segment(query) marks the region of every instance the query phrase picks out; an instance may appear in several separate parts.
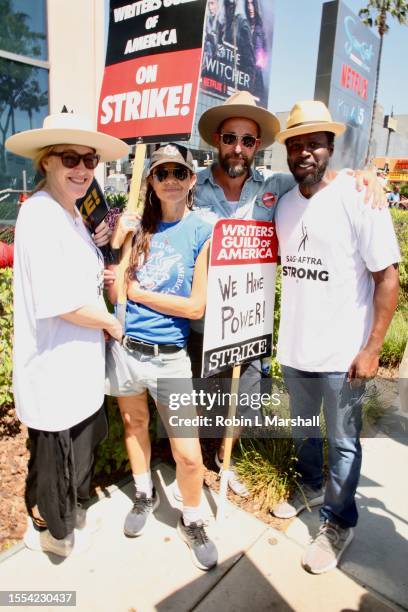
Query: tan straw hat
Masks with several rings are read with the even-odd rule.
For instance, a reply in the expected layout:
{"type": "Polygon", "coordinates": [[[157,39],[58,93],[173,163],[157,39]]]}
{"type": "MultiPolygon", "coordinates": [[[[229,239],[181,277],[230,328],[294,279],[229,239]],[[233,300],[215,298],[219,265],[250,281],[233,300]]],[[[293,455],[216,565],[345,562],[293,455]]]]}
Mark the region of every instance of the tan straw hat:
{"type": "Polygon", "coordinates": [[[102,161],[112,161],[126,156],[129,151],[128,145],[120,139],[93,130],[90,119],[66,112],[48,115],[44,120],[42,128],[21,132],[13,135],[6,140],[5,145],[8,150],[17,155],[30,158],[34,158],[40,150],[48,146],[66,144],[86,146],[95,149],[100,156],[102,161]]]}
{"type": "Polygon", "coordinates": [[[315,132],[326,131],[334,133],[337,136],[342,135],[346,128],[345,124],[337,122],[333,122],[332,118],[328,109],[324,103],[320,101],[309,100],[297,102],[291,109],[286,125],[286,129],[279,132],[276,136],[277,141],[284,144],[287,139],[296,136],[315,132]]]}
{"type": "Polygon", "coordinates": [[[260,129],[260,149],[264,149],[273,143],[275,138],[276,133],[280,130],[280,124],[278,119],[274,114],[263,108],[256,105],[255,98],[248,91],[237,91],[226,100],[223,104],[211,108],[204,112],[199,121],[198,128],[200,135],[207,144],[214,146],[213,138],[213,134],[216,133],[220,125],[224,120],[237,117],[250,119],[256,122],[260,129]]]}

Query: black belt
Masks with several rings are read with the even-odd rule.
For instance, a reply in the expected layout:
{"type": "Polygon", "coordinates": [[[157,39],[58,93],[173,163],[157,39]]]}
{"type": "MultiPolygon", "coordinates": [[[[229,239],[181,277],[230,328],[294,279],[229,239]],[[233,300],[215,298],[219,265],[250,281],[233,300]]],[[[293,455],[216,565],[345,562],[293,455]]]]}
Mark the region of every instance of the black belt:
{"type": "Polygon", "coordinates": [[[147,343],[143,341],[135,339],[129,336],[124,336],[122,343],[125,348],[130,351],[137,351],[140,353],[147,355],[156,356],[162,353],[166,353],[166,354],[179,352],[183,348],[175,344],[153,344],[147,343]]]}

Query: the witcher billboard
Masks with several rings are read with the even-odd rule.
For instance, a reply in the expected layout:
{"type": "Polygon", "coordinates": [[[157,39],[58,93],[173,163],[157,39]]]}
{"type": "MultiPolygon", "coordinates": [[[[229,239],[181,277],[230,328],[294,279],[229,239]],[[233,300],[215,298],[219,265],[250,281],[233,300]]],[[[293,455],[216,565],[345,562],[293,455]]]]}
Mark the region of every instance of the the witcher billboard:
{"type": "Polygon", "coordinates": [[[201,90],[225,99],[237,89],[249,91],[257,98],[258,105],[267,107],[268,101],[269,80],[274,21],[274,0],[208,0],[201,77],[201,90]]]}

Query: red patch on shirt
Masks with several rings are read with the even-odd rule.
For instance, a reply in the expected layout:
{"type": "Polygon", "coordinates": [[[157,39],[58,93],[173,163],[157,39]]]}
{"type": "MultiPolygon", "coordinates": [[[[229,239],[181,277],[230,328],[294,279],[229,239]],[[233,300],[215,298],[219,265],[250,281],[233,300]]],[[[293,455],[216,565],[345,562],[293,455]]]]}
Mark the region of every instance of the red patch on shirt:
{"type": "Polygon", "coordinates": [[[266,192],[268,193],[264,193],[262,197],[262,202],[265,206],[270,207],[271,207],[276,204],[277,199],[276,195],[270,192],[266,192]]]}

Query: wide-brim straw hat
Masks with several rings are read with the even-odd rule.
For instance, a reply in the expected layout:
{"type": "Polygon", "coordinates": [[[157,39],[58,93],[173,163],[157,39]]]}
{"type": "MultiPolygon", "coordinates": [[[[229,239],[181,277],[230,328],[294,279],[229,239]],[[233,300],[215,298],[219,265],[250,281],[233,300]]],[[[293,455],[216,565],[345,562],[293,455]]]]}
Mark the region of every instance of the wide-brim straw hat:
{"type": "Polygon", "coordinates": [[[13,135],[6,140],[5,147],[14,154],[34,159],[42,148],[54,145],[79,145],[93,148],[104,162],[119,159],[129,154],[129,147],[125,142],[117,138],[94,130],[90,119],[73,113],[62,112],[47,116],[44,120],[42,128],[24,131],[13,135]]]}
{"type": "Polygon", "coordinates": [[[279,132],[276,136],[276,140],[282,144],[289,138],[305,134],[324,131],[332,132],[337,136],[343,134],[346,128],[345,124],[333,121],[329,111],[325,104],[320,101],[309,100],[297,102],[291,109],[286,125],[286,129],[279,132]]]}
{"type": "Polygon", "coordinates": [[[280,131],[280,124],[277,116],[265,109],[256,105],[255,98],[248,91],[237,91],[226,100],[223,104],[211,108],[204,112],[199,121],[198,126],[199,133],[204,141],[214,147],[213,134],[217,132],[220,125],[224,120],[236,117],[250,119],[256,122],[260,129],[260,144],[259,149],[264,149],[274,142],[276,133],[280,131]]]}

